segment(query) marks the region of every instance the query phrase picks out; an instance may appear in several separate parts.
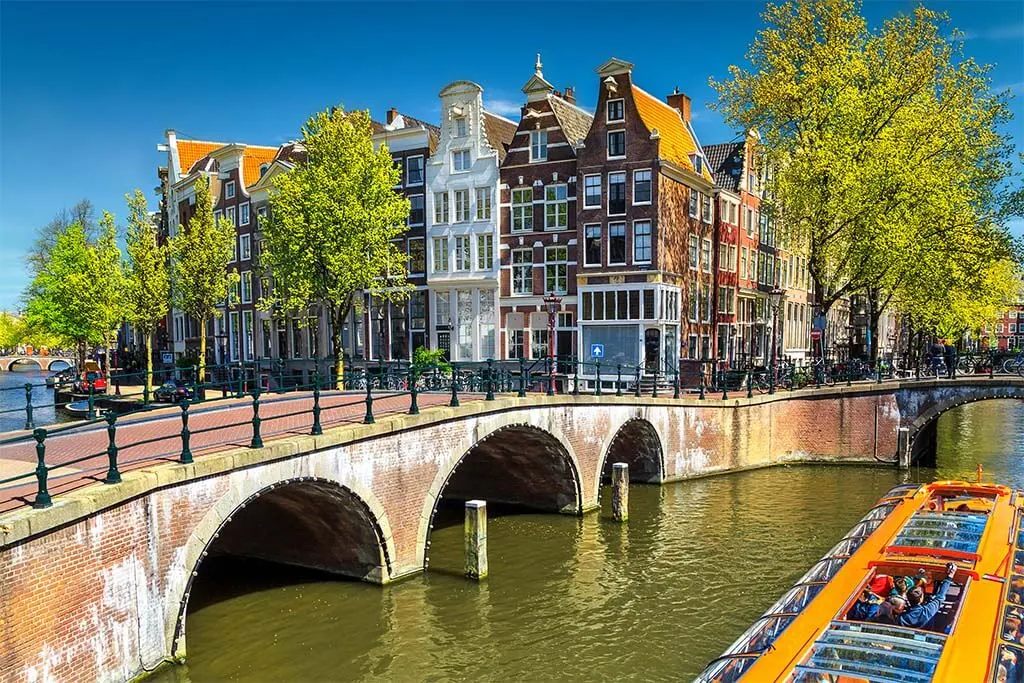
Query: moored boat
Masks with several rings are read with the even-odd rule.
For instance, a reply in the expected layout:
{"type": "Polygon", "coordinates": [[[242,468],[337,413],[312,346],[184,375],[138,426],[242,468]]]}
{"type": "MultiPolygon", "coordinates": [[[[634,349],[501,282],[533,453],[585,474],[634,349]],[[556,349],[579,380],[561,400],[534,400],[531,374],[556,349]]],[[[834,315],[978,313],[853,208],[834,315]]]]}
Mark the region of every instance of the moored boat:
{"type": "Polygon", "coordinates": [[[1020,529],[1023,500],[1010,487],[953,481],[898,486],[885,494],[863,519],[697,678],[697,682],[768,681],[803,683],[923,683],[931,681],[983,681],[1024,683],[1024,530],[1020,529]]]}

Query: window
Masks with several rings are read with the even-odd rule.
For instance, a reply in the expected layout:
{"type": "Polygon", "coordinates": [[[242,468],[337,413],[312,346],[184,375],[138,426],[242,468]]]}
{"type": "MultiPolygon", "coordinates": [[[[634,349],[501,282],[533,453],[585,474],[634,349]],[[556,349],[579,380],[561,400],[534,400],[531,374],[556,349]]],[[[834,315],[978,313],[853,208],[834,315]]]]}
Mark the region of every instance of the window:
{"type": "Polygon", "coordinates": [[[241,273],[241,299],[242,303],[252,303],[252,271],[245,271],[241,273]]]}
{"type": "Polygon", "coordinates": [[[699,215],[699,197],[700,193],[691,189],[689,193],[689,216],[696,219],[699,215]]]}
{"type": "Polygon", "coordinates": [[[237,312],[231,312],[229,316],[230,326],[229,332],[231,345],[230,350],[231,356],[231,360],[240,360],[240,341],[239,316],[237,312]]]}
{"type": "Polygon", "coordinates": [[[548,336],[548,329],[531,329],[531,358],[543,358],[547,357],[549,353],[548,336]]]}
{"type": "Polygon", "coordinates": [[[520,189],[513,190],[512,195],[512,232],[533,230],[533,188],[520,189]]]}
{"type": "Polygon", "coordinates": [[[490,188],[475,188],[476,214],[476,220],[491,220],[491,193],[490,188]]]}
{"type": "Polygon", "coordinates": [[[467,119],[464,117],[461,117],[454,119],[454,128],[455,130],[454,135],[457,137],[464,137],[468,135],[467,119]]]}
{"type": "Polygon", "coordinates": [[[261,218],[267,217],[268,213],[268,206],[259,206],[257,209],[257,216],[261,218]]]}
{"type": "Polygon", "coordinates": [[[470,150],[458,150],[452,152],[453,168],[453,172],[462,172],[470,170],[470,150]]]}
{"type": "Polygon", "coordinates": [[[239,235],[239,260],[250,260],[252,256],[251,249],[251,235],[247,234],[239,235]]]}
{"type": "Polygon", "coordinates": [[[690,235],[688,245],[689,265],[690,269],[696,270],[698,268],[699,256],[699,238],[694,235],[690,235]]]}
{"type": "Polygon", "coordinates": [[[625,131],[612,131],[608,133],[608,158],[624,157],[626,155],[625,146],[625,131]]]}
{"type": "Polygon", "coordinates": [[[487,234],[481,234],[477,235],[477,270],[489,270],[493,267],[494,257],[493,235],[489,233],[487,234]]]}
{"type": "Polygon", "coordinates": [[[602,181],[600,175],[589,175],[584,177],[584,208],[601,208],[602,202],[602,181]]]}
{"type": "Polygon", "coordinates": [[[508,331],[508,342],[509,346],[508,353],[508,358],[523,358],[524,330],[520,329],[508,331]]]}
{"type": "Polygon", "coordinates": [[[635,221],[633,229],[634,255],[633,259],[634,263],[649,263],[652,259],[651,228],[651,221],[635,221]]]}
{"type": "Polygon", "coordinates": [[[469,221],[469,194],[468,190],[454,190],[455,223],[464,222],[469,221]]]}
{"type": "Polygon", "coordinates": [[[712,223],[713,219],[713,204],[711,196],[707,195],[701,195],[702,205],[702,220],[706,223],[712,223]]]}
{"type": "Polygon", "coordinates": [[[228,181],[225,185],[225,198],[228,199],[234,198],[236,193],[235,188],[235,181],[228,181]]]}
{"type": "Polygon", "coordinates": [[[733,295],[734,290],[729,287],[719,287],[718,292],[718,310],[719,314],[734,314],[733,295]]]}
{"type": "Polygon", "coordinates": [[[545,230],[558,230],[567,228],[568,207],[567,202],[567,185],[563,184],[558,184],[545,187],[545,230]]]}
{"type": "Polygon", "coordinates": [[[753,236],[755,231],[755,226],[753,210],[750,208],[745,208],[745,225],[748,237],[753,236]]]}
{"type": "Polygon", "coordinates": [[[548,160],[547,159],[548,134],[546,130],[536,130],[530,132],[530,161],[532,162],[548,160]]]}
{"type": "Polygon", "coordinates": [[[432,243],[433,271],[438,272],[444,272],[448,271],[448,237],[434,237],[432,243]]]}
{"type": "Polygon", "coordinates": [[[563,294],[567,293],[568,269],[568,248],[564,246],[550,246],[545,249],[545,294],[563,294]]]}
{"type": "Polygon", "coordinates": [[[239,281],[232,281],[229,287],[228,299],[228,303],[232,305],[237,304],[239,299],[239,281]]]}
{"type": "Polygon", "coordinates": [[[740,276],[746,279],[748,276],[747,264],[748,260],[748,248],[744,246],[741,250],[740,276]]]}
{"type": "Polygon", "coordinates": [[[269,359],[273,357],[272,344],[273,335],[272,322],[269,318],[261,318],[261,330],[262,352],[264,357],[269,359]]]}
{"type": "Polygon", "coordinates": [[[425,273],[425,251],[424,240],[421,238],[413,238],[409,240],[409,274],[421,274],[425,273]]]}
{"type": "Polygon", "coordinates": [[[607,122],[624,121],[624,99],[613,99],[607,101],[606,107],[607,111],[607,122]]]}
{"type": "Polygon", "coordinates": [[[225,215],[228,222],[233,226],[237,226],[236,212],[236,208],[233,206],[225,208],[225,215]]]}
{"type": "Polygon", "coordinates": [[[470,269],[471,257],[470,252],[471,248],[469,236],[455,236],[455,243],[454,271],[466,271],[470,269]]]}
{"type": "MultiPolygon", "coordinates": [[[[418,290],[411,293],[409,302],[411,326],[411,330],[424,330],[426,327],[426,298],[427,292],[424,290],[418,290]]],[[[423,344],[414,345],[414,350],[423,344]]]]}
{"type": "Polygon", "coordinates": [[[729,245],[725,244],[720,244],[719,257],[719,269],[723,271],[728,271],[728,262],[729,245]]]}
{"type": "Polygon", "coordinates": [[[512,293],[516,295],[527,295],[532,294],[532,272],[533,250],[530,248],[516,249],[512,251],[512,293]]]}
{"type": "Polygon", "coordinates": [[[730,245],[729,250],[729,272],[736,272],[737,266],[737,247],[734,245],[730,245]]]}
{"type": "Polygon", "coordinates": [[[409,225],[423,225],[425,217],[424,212],[424,195],[415,195],[409,197],[410,205],[410,211],[408,221],[409,225]]]}
{"type": "Polygon", "coordinates": [[[247,202],[239,206],[240,215],[239,220],[239,225],[249,225],[250,221],[250,204],[247,202]]]}
{"type": "Polygon", "coordinates": [[[434,194],[434,223],[439,224],[444,224],[449,222],[449,198],[447,192],[438,192],[434,194]]]}
{"type": "Polygon", "coordinates": [[[620,215],[626,212],[625,190],[626,190],[626,172],[608,173],[609,194],[608,205],[608,213],[611,215],[620,215]]]}
{"type": "Polygon", "coordinates": [[[408,157],[406,161],[406,182],[407,186],[415,186],[422,185],[424,181],[424,157],[420,155],[408,157]]]}
{"type": "Polygon", "coordinates": [[[585,234],[584,241],[584,265],[587,266],[601,265],[601,225],[587,225],[584,229],[585,234]]]}
{"type": "Polygon", "coordinates": [[[712,243],[710,239],[704,239],[701,244],[701,269],[706,272],[711,272],[712,268],[712,243]]]}
{"type": "Polygon", "coordinates": [[[633,178],[634,182],[633,197],[633,204],[649,204],[651,201],[651,170],[639,170],[634,172],[633,178]]]}
{"type": "Polygon", "coordinates": [[[608,227],[609,239],[609,250],[608,265],[624,265],[626,261],[626,248],[625,223],[610,223],[608,227]]]}

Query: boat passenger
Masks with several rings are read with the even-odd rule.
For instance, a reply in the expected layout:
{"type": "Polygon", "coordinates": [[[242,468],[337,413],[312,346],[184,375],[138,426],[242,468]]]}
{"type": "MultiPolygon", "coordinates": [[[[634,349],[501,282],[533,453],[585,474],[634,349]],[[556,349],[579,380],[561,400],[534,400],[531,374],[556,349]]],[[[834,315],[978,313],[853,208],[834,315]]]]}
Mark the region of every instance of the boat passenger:
{"type": "Polygon", "coordinates": [[[885,600],[880,596],[866,589],[847,614],[847,620],[864,621],[869,621],[876,616],[881,606],[885,600]]]}
{"type": "Polygon", "coordinates": [[[939,611],[956,571],[955,563],[948,563],[947,568],[947,574],[939,583],[932,594],[925,599],[923,588],[918,586],[907,593],[908,608],[898,615],[895,624],[902,626],[917,628],[923,628],[927,626],[939,611]]]}

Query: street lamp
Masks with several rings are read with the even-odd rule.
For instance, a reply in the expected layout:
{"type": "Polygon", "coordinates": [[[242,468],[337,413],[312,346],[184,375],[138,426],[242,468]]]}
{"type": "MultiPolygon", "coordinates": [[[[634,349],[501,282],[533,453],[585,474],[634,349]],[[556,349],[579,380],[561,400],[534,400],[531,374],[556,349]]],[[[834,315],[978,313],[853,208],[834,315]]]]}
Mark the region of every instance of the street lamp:
{"type": "Polygon", "coordinates": [[[555,335],[556,317],[562,302],[562,297],[550,294],[542,298],[548,314],[548,347],[549,369],[549,393],[553,393],[555,366],[555,335]]]}
{"type": "Polygon", "coordinates": [[[786,291],[777,287],[771,290],[768,295],[773,315],[770,378],[770,382],[769,393],[774,393],[777,351],[778,329],[778,315],[779,309],[786,295],[786,291]]]}
{"type": "Polygon", "coordinates": [[[847,361],[851,360],[853,356],[852,352],[854,340],[853,332],[855,327],[852,323],[848,323],[845,327],[846,331],[847,361]]]}

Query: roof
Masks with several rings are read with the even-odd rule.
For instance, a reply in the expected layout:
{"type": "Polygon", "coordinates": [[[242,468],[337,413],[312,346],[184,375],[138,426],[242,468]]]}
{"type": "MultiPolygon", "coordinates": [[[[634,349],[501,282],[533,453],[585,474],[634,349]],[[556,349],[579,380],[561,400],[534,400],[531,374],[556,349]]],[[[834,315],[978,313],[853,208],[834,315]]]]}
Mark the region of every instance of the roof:
{"type": "Polygon", "coordinates": [[[723,189],[735,192],[739,190],[742,177],[744,152],[744,141],[707,145],[703,149],[714,176],[715,186],[723,189]]]}
{"type": "Polygon", "coordinates": [[[572,143],[577,143],[585,139],[590,129],[593,120],[593,116],[580,108],[555,95],[548,95],[549,102],[563,132],[568,140],[572,143]]]}
{"type": "MultiPolygon", "coordinates": [[[[421,126],[426,129],[428,136],[428,146],[431,153],[435,150],[440,138],[440,127],[436,125],[408,115],[401,112],[397,112],[406,125],[402,128],[413,128],[421,126]]],[[[402,129],[389,129],[386,124],[380,122],[375,120],[371,120],[371,126],[374,135],[380,135],[402,129]]]]}
{"type": "Polygon", "coordinates": [[[227,143],[177,139],[176,143],[179,161],[179,172],[180,176],[185,176],[189,174],[196,163],[218,148],[222,147],[227,143]]]}
{"type": "MultiPolygon", "coordinates": [[[[660,137],[660,157],[671,162],[684,169],[695,172],[694,165],[690,158],[691,154],[703,154],[695,137],[683,120],[679,111],[634,85],[632,87],[633,97],[637,110],[646,127],[652,131],[657,130],[660,137]]],[[[701,175],[710,181],[714,181],[708,169],[702,169],[701,175]]]]}
{"type": "MultiPolygon", "coordinates": [[[[178,138],[176,142],[181,176],[187,176],[195,169],[197,165],[215,151],[233,143],[191,140],[178,138]]],[[[260,166],[265,163],[269,164],[275,159],[279,148],[266,146],[244,145],[243,160],[243,166],[244,176],[242,180],[244,186],[247,187],[257,182],[260,176],[260,166]]]]}
{"type": "Polygon", "coordinates": [[[269,164],[276,158],[278,151],[278,147],[247,146],[243,155],[243,183],[244,187],[248,187],[256,183],[260,177],[260,166],[263,164],[269,164]]]}
{"type": "Polygon", "coordinates": [[[519,125],[506,118],[484,111],[483,119],[486,138],[491,147],[497,151],[499,163],[503,161],[519,125]]]}

